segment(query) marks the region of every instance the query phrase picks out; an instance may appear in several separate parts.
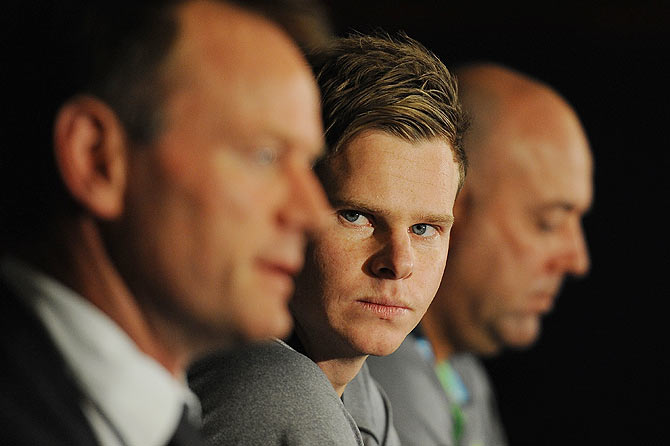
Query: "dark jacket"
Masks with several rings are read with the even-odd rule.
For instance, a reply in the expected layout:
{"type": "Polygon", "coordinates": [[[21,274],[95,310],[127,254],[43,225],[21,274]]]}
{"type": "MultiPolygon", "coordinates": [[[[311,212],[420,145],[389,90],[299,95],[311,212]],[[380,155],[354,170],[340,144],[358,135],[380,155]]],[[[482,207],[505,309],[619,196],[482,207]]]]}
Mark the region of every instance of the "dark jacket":
{"type": "Polygon", "coordinates": [[[62,357],[41,322],[4,282],[0,281],[0,444],[37,446],[44,445],[98,445],[97,440],[80,407],[82,391],[74,382],[62,357]]]}

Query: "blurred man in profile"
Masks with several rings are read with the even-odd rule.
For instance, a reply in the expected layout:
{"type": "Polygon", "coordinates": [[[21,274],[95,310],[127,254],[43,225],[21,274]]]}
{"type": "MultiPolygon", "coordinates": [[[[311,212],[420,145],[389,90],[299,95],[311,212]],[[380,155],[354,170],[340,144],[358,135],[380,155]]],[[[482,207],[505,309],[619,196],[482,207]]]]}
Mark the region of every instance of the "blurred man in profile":
{"type": "Polygon", "coordinates": [[[328,206],[311,166],[324,147],[318,89],[305,59],[286,32],[262,14],[262,3],[199,1],[93,3],[64,1],[38,12],[52,23],[27,29],[42,38],[36,47],[16,47],[28,55],[13,67],[21,100],[11,104],[12,117],[3,123],[2,185],[1,329],[0,444],[197,445],[198,401],[184,383],[184,368],[203,352],[269,336],[286,336],[293,324],[286,304],[293,291],[293,277],[302,268],[306,236],[327,214],[328,206]]]}
{"type": "Polygon", "coordinates": [[[564,279],[567,275],[582,276],[588,271],[589,261],[581,220],[592,201],[593,163],[586,135],[574,110],[556,91],[539,81],[505,67],[489,64],[477,64],[457,69],[462,103],[471,120],[471,127],[463,142],[470,164],[469,176],[454,208],[455,220],[449,257],[440,288],[418,328],[393,355],[385,358],[370,358],[368,362],[373,375],[380,383],[392,401],[395,424],[404,445],[480,445],[497,446],[507,444],[497,412],[495,399],[485,371],[477,357],[498,354],[504,347],[523,348],[532,345],[539,336],[541,317],[550,311],[564,279]]]}

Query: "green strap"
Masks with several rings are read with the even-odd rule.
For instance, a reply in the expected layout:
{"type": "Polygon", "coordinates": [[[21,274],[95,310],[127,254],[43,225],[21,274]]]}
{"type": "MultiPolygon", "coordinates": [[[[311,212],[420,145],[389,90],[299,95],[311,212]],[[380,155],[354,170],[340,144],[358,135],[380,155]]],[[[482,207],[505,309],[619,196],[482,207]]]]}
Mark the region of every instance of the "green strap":
{"type": "Polygon", "coordinates": [[[461,406],[463,396],[458,394],[458,389],[462,384],[458,376],[451,366],[448,361],[443,361],[435,365],[435,372],[445,392],[452,402],[451,409],[451,413],[454,441],[456,445],[459,445],[464,431],[466,419],[461,406]]]}
{"type": "Polygon", "coordinates": [[[456,445],[459,445],[464,432],[465,424],[465,416],[461,408],[458,404],[454,404],[451,409],[452,425],[453,429],[454,441],[456,445]]]}

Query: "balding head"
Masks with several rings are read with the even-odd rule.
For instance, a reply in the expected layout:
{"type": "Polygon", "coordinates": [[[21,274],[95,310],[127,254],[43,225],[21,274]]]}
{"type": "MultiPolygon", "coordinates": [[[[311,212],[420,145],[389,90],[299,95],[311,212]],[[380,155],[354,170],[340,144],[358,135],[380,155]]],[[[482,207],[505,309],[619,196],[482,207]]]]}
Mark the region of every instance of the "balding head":
{"type": "Polygon", "coordinates": [[[471,117],[471,127],[464,141],[471,164],[477,167],[469,179],[469,184],[509,176],[511,170],[530,168],[530,164],[549,158],[564,158],[584,164],[589,170],[591,164],[587,138],[576,114],[569,104],[553,88],[527,75],[499,65],[490,64],[466,65],[456,71],[459,82],[461,101],[471,117]]]}
{"type": "Polygon", "coordinates": [[[541,315],[549,311],[566,275],[582,275],[588,271],[589,260],[580,220],[592,202],[592,160],[586,135],[574,110],[553,88],[526,75],[496,64],[467,65],[456,70],[462,103],[471,120],[471,128],[464,140],[464,147],[471,166],[466,183],[455,207],[455,222],[447,268],[440,290],[424,321],[428,332],[441,340],[445,353],[464,350],[488,354],[496,352],[505,345],[520,347],[530,345],[539,335],[541,315]]]}

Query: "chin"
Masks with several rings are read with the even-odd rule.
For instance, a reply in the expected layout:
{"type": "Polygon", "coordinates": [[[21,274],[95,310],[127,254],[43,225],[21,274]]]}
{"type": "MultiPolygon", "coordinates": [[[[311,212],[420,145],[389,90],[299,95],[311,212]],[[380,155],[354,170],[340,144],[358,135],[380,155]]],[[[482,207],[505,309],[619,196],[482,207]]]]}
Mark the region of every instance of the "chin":
{"type": "Polygon", "coordinates": [[[524,349],[532,346],[537,340],[539,336],[541,326],[540,317],[535,315],[524,315],[505,319],[502,324],[498,325],[498,337],[506,347],[518,349],[524,349]]]}
{"type": "Polygon", "coordinates": [[[259,341],[274,337],[282,339],[288,336],[293,328],[293,320],[285,309],[284,311],[267,311],[256,313],[255,316],[267,316],[258,318],[256,317],[247,320],[243,326],[239,327],[242,336],[247,342],[259,341]]]}
{"type": "Polygon", "coordinates": [[[358,338],[358,342],[355,343],[358,351],[365,355],[380,356],[386,356],[392,354],[398,348],[405,338],[406,335],[386,332],[382,333],[370,331],[366,333],[364,332],[359,334],[358,338]]]}
{"type": "Polygon", "coordinates": [[[535,344],[539,337],[539,330],[535,330],[531,331],[520,331],[515,333],[507,334],[507,336],[504,336],[505,344],[507,347],[515,349],[526,349],[531,347],[535,344]]]}

